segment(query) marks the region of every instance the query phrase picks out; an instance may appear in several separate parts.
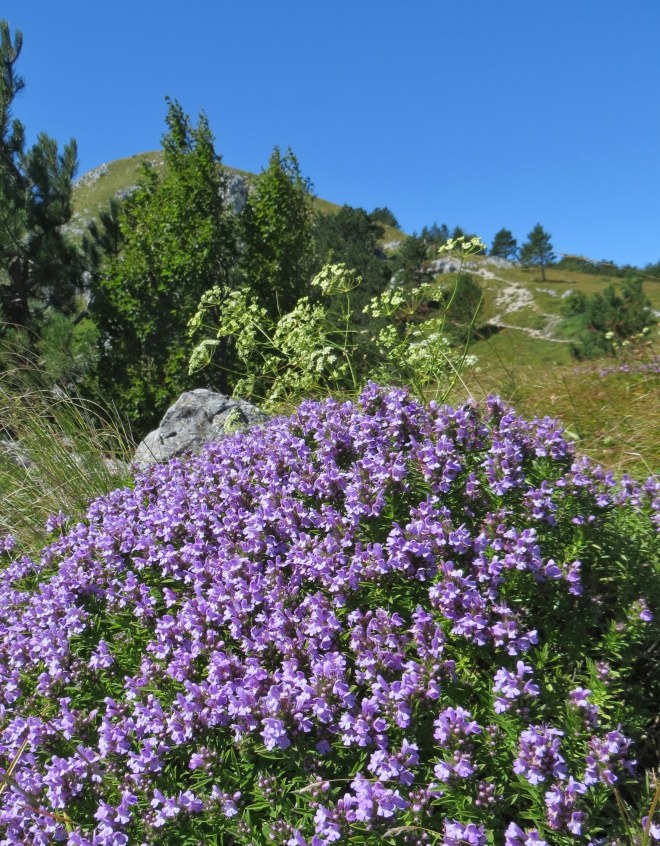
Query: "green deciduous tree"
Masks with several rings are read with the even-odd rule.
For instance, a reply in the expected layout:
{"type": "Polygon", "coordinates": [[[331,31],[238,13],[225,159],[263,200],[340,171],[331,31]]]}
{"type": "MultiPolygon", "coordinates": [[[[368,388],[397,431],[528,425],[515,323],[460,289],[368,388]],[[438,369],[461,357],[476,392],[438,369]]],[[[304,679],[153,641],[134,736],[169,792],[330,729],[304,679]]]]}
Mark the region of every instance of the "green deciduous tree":
{"type": "MultiPolygon", "coordinates": [[[[91,308],[100,333],[99,387],[116,402],[140,434],[153,425],[179,391],[195,386],[187,372],[187,322],[195,311],[203,293],[213,286],[228,291],[235,260],[234,222],[223,200],[224,177],[206,117],[202,114],[195,127],[177,102],[168,102],[167,131],[163,139],[164,169],[162,176],[145,167],[136,191],[126,200],[119,213],[120,252],[110,252],[95,287],[91,308]]],[[[221,388],[226,387],[222,371],[206,375],[221,388]]],[[[227,350],[221,352],[226,366],[227,350]]]]}
{"type": "Polygon", "coordinates": [[[302,177],[297,159],[290,149],[283,155],[275,146],[267,168],[258,176],[240,218],[242,250],[239,266],[246,282],[257,298],[272,317],[289,311],[306,290],[312,274],[311,256],[312,237],[311,187],[308,180],[302,177]]]}
{"type": "Polygon", "coordinates": [[[11,115],[15,99],[25,86],[15,69],[22,47],[22,34],[17,30],[12,39],[8,23],[0,20],[0,315],[5,331],[9,326],[22,327],[34,338],[52,310],[69,314],[75,307],[75,297],[81,286],[83,266],[79,253],[61,229],[71,218],[72,183],[77,166],[77,148],[73,139],[59,154],[57,142],[44,133],[40,133],[35,144],[26,150],[24,125],[11,115]]]}
{"type": "Polygon", "coordinates": [[[527,236],[527,241],[522,245],[520,253],[520,260],[524,265],[540,267],[541,271],[541,277],[545,282],[545,270],[546,266],[553,263],[556,258],[554,254],[550,236],[539,223],[533,229],[527,236]]]}
{"type": "Polygon", "coordinates": [[[82,247],[88,267],[91,272],[97,272],[108,258],[116,257],[120,254],[124,239],[122,234],[121,217],[122,202],[115,197],[110,199],[108,206],[99,212],[98,219],[94,220],[88,225],[87,230],[83,235],[82,247]]]}
{"type": "Polygon", "coordinates": [[[517,241],[513,236],[512,232],[506,228],[502,228],[495,234],[489,255],[511,260],[515,259],[518,252],[517,241]]]}

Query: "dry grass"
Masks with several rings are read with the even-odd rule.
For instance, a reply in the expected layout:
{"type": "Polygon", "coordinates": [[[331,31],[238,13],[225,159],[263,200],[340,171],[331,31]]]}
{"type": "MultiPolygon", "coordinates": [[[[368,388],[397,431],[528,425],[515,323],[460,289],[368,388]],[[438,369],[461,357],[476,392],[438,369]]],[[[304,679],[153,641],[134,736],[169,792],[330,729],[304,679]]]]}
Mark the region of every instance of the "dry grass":
{"type": "MultiPolygon", "coordinates": [[[[494,338],[487,356],[485,341],[473,349],[479,356],[480,367],[465,374],[469,392],[475,399],[482,399],[489,394],[499,394],[525,417],[550,415],[560,420],[580,451],[620,475],[624,473],[640,478],[660,471],[660,372],[660,343],[641,347],[624,359],[602,359],[588,363],[570,362],[565,346],[533,341],[518,333],[508,333],[509,345],[519,345],[519,354],[506,346],[506,336],[494,338]]],[[[452,402],[464,398],[468,391],[459,387],[452,394],[452,402]]]]}
{"type": "Polygon", "coordinates": [[[11,533],[22,552],[35,552],[49,540],[45,522],[49,516],[62,513],[74,519],[83,515],[90,500],[130,481],[129,463],[134,451],[126,430],[117,417],[94,403],[51,389],[35,386],[33,375],[5,373],[0,385],[0,536],[11,533]]]}

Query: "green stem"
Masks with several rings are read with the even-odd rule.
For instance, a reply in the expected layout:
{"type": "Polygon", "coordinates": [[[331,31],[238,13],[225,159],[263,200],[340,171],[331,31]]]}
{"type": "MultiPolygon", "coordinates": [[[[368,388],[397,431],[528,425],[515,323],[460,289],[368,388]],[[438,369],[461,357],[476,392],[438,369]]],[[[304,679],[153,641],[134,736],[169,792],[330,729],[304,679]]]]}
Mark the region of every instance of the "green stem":
{"type": "Polygon", "coordinates": [[[651,827],[656,810],[660,801],[660,777],[657,777],[656,787],[649,811],[647,822],[643,834],[641,846],[647,846],[649,840],[651,827]]]}

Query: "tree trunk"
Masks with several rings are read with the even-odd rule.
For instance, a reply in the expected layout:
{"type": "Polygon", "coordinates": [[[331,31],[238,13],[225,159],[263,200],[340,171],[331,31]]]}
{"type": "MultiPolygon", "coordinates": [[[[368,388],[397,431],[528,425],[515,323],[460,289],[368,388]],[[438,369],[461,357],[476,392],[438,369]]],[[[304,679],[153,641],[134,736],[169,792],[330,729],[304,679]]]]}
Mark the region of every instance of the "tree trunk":
{"type": "Polygon", "coordinates": [[[0,303],[3,313],[4,324],[21,327],[30,330],[32,320],[29,303],[29,262],[16,255],[8,264],[8,272],[11,281],[9,285],[0,285],[0,303]]]}

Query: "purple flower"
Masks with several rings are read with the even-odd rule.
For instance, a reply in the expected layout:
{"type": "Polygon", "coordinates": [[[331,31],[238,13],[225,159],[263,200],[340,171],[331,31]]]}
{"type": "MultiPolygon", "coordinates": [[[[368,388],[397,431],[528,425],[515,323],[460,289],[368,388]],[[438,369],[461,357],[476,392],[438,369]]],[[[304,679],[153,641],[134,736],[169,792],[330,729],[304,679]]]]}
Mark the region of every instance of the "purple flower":
{"type": "Polygon", "coordinates": [[[645,599],[641,598],[637,602],[637,606],[636,610],[638,614],[639,619],[645,622],[651,622],[653,619],[653,615],[649,609],[645,599]]]}
{"type": "Polygon", "coordinates": [[[608,732],[604,737],[593,736],[588,743],[589,750],[586,759],[586,768],[584,778],[584,782],[587,786],[600,782],[612,787],[619,779],[620,773],[624,770],[631,774],[635,771],[636,760],[628,756],[633,742],[618,730],[608,732]]]}
{"type": "Polygon", "coordinates": [[[483,827],[473,823],[463,824],[455,820],[445,819],[443,830],[443,840],[442,842],[444,846],[485,846],[486,842],[486,833],[483,827]]]}
{"type": "Polygon", "coordinates": [[[583,784],[574,780],[571,775],[565,784],[555,784],[545,794],[545,802],[547,810],[548,825],[555,830],[569,832],[574,835],[582,835],[582,829],[586,816],[585,812],[576,809],[578,797],[586,793],[587,787],[583,784]]]}
{"type": "Polygon", "coordinates": [[[519,660],[516,664],[516,670],[515,674],[505,668],[501,668],[495,673],[493,691],[498,695],[495,700],[494,709],[498,714],[508,710],[514,705],[516,700],[522,697],[535,698],[539,693],[539,687],[530,679],[525,681],[525,677],[533,674],[533,669],[519,660]]]}
{"type": "MultiPolygon", "coordinates": [[[[497,726],[515,726],[519,737],[513,772],[546,788],[547,826],[575,835],[586,827],[587,802],[566,771],[559,728],[519,723],[529,710],[557,720],[549,686],[538,702],[545,667],[538,654],[562,649],[553,608],[596,616],[601,631],[631,611],[616,605],[583,536],[598,530],[618,508],[660,514],[658,485],[617,482],[575,455],[556,424],[548,419],[524,421],[494,397],[481,406],[422,406],[402,390],[387,391],[370,384],[356,403],[304,402],[294,414],[212,444],[202,453],[153,467],[137,476],[133,485],[92,502],[81,523],[53,518],[54,541],[33,560],[25,555],[0,568],[0,748],[3,769],[16,757],[16,788],[0,795],[0,829],[8,844],[93,846],[147,842],[185,830],[202,842],[210,819],[250,843],[252,818],[282,844],[325,846],[359,826],[375,839],[389,826],[427,817],[468,787],[484,825],[445,820],[444,843],[480,846],[512,774],[491,770],[507,737],[497,726]],[[292,762],[326,787],[293,794],[288,780],[292,762]],[[272,818],[279,804],[295,806],[295,821],[272,818]],[[249,785],[245,777],[244,760],[264,763],[249,785]]],[[[632,766],[628,739],[604,730],[589,740],[584,784],[613,783],[632,766]]],[[[570,702],[586,719],[579,742],[593,733],[597,713],[586,688],[573,688],[570,702]]],[[[539,832],[509,827],[510,843],[541,844],[539,832]]],[[[644,620],[649,613],[642,599],[631,612],[644,620]]],[[[585,642],[584,657],[594,661],[601,656],[585,642]]]]}
{"type": "Polygon", "coordinates": [[[641,828],[645,831],[648,825],[649,835],[652,839],[660,842],[660,822],[653,821],[649,827],[649,823],[648,816],[642,818],[641,823],[641,828]]]}
{"type": "Polygon", "coordinates": [[[531,784],[536,785],[550,778],[564,779],[566,775],[566,767],[564,759],[559,753],[560,745],[560,738],[563,732],[547,725],[538,725],[523,731],[520,736],[518,755],[513,764],[513,771],[517,774],[523,775],[531,784]]]}
{"type": "Polygon", "coordinates": [[[542,839],[537,829],[531,829],[523,830],[515,822],[511,822],[505,832],[505,846],[547,846],[546,841],[542,839]]]}

